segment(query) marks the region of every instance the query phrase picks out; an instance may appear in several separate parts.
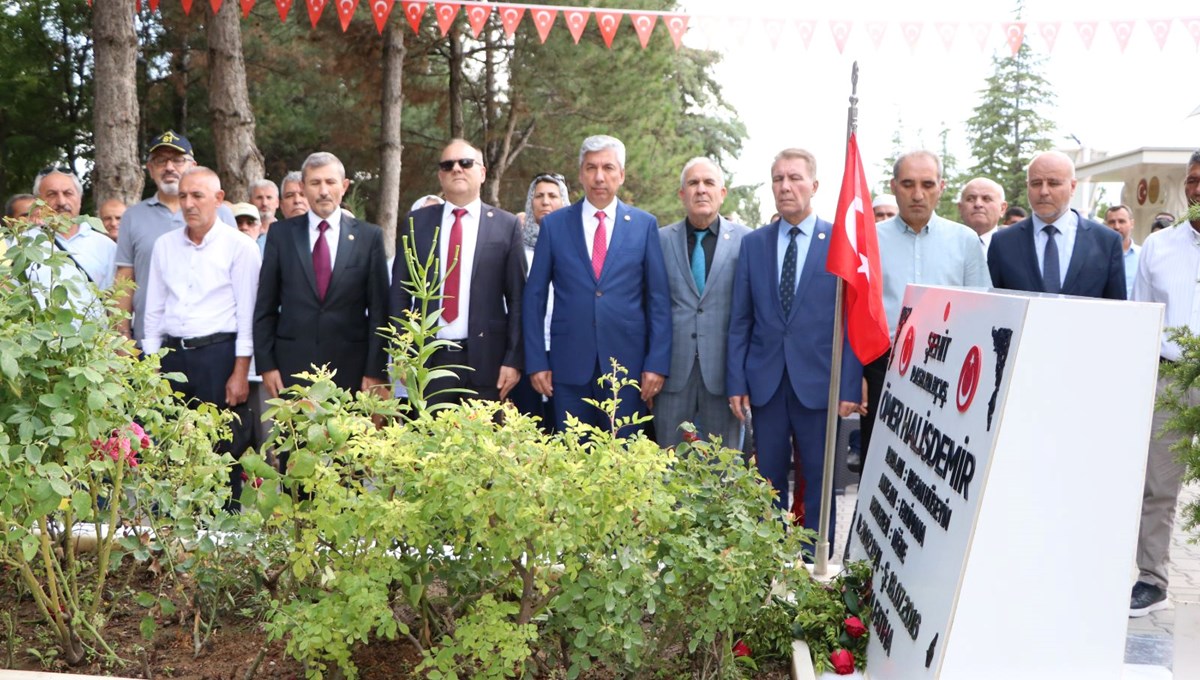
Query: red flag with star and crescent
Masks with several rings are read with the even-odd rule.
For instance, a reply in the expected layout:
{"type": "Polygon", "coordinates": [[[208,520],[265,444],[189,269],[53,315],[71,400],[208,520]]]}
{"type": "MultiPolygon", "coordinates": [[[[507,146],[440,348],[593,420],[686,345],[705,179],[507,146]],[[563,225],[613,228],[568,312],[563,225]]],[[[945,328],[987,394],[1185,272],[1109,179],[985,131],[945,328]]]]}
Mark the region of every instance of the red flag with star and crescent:
{"type": "Polygon", "coordinates": [[[845,281],[845,312],[848,341],[855,354],[864,365],[888,352],[890,340],[882,296],[883,286],[878,244],[870,198],[870,194],[857,144],[856,133],[849,138],[842,185],[827,258],[827,270],[845,281]]]}

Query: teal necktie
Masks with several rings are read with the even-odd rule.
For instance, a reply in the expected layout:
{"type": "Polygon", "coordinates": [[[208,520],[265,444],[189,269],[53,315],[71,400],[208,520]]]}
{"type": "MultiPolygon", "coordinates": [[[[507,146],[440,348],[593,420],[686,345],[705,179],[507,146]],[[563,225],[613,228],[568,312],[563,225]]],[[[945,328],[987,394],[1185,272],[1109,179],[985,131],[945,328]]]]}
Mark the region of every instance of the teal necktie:
{"type": "Polygon", "coordinates": [[[695,231],[696,241],[691,260],[691,265],[692,273],[698,293],[702,295],[705,287],[706,271],[706,258],[703,243],[704,239],[709,233],[707,229],[695,231]]]}

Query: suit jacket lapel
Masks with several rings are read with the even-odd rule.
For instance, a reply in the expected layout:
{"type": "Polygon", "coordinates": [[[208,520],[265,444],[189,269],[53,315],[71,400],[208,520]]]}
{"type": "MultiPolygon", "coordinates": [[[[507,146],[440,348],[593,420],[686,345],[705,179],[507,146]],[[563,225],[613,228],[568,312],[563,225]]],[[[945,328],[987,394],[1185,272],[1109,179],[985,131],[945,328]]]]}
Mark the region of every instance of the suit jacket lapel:
{"type": "MultiPolygon", "coordinates": [[[[496,238],[495,230],[487,227],[494,217],[494,208],[486,204],[481,204],[481,211],[477,223],[477,227],[475,249],[472,262],[474,263],[479,261],[480,253],[486,242],[493,238],[496,238]]],[[[470,285],[473,286],[475,281],[478,268],[473,266],[470,285]]]]}
{"type": "MultiPolygon", "coordinates": [[[[606,252],[605,264],[607,265],[608,259],[615,253],[619,252],[629,237],[631,219],[629,215],[629,207],[622,202],[618,200],[615,210],[616,214],[606,226],[608,231],[608,246],[606,252]]],[[[610,267],[604,266],[601,271],[601,279],[610,267]]]]}
{"type": "Polygon", "coordinates": [[[767,245],[768,255],[766,263],[766,273],[770,282],[770,293],[774,308],[781,319],[786,322],[779,293],[780,285],[780,274],[778,268],[778,238],[782,220],[778,220],[765,227],[770,233],[767,245]]]}
{"type": "Polygon", "coordinates": [[[800,277],[791,311],[794,316],[799,305],[795,302],[800,299],[818,271],[824,269],[828,242],[826,237],[830,227],[818,219],[809,237],[810,241],[805,261],[800,271],[800,277]]]}
{"type": "Polygon", "coordinates": [[[1063,283],[1062,290],[1065,294],[1071,289],[1079,275],[1084,262],[1096,260],[1099,256],[1094,252],[1092,247],[1091,228],[1082,217],[1076,214],[1077,224],[1075,238],[1071,258],[1068,264],[1068,268],[1063,283]]]}
{"type": "Polygon", "coordinates": [[[690,274],[691,270],[687,252],[687,232],[689,228],[685,220],[667,228],[671,230],[671,247],[669,248],[671,255],[678,263],[677,271],[681,272],[690,289],[699,296],[694,279],[690,274]]]}
{"type": "Polygon", "coordinates": [[[1029,218],[1015,226],[1018,228],[1023,229],[1027,232],[1023,236],[1021,242],[1027,250],[1026,260],[1027,264],[1031,269],[1032,279],[1040,283],[1041,290],[1045,291],[1045,283],[1041,271],[1040,264],[1037,257],[1037,252],[1035,244],[1035,231],[1032,217],[1029,218]]]}
{"type": "MultiPolygon", "coordinates": [[[[342,272],[348,267],[355,253],[358,230],[358,224],[356,220],[343,215],[339,226],[337,253],[329,284],[331,291],[341,278],[345,276],[342,272]]],[[[325,296],[329,298],[329,290],[325,296]]]]}
{"type": "Polygon", "coordinates": [[[574,213],[568,216],[567,223],[573,225],[568,231],[572,243],[578,255],[585,265],[588,272],[592,271],[591,261],[586,247],[583,223],[583,213],[584,199],[580,199],[577,203],[571,205],[570,210],[574,213]]]}
{"type": "MultiPolygon", "coordinates": [[[[719,217],[719,226],[716,245],[712,262],[705,282],[712,281],[730,260],[732,256],[732,245],[731,226],[723,217],[719,217]]],[[[706,285],[706,293],[710,287],[706,285]]]]}
{"type": "Polygon", "coordinates": [[[315,273],[312,260],[312,252],[309,243],[309,234],[308,217],[306,215],[295,218],[293,231],[293,244],[312,294],[316,297],[316,288],[315,273]]]}

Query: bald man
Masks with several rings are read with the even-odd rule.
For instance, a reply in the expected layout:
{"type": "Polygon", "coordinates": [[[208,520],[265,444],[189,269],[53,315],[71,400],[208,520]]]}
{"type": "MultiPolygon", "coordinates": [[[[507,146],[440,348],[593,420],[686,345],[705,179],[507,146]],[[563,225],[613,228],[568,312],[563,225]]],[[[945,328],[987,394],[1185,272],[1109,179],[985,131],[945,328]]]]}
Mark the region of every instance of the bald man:
{"type": "Polygon", "coordinates": [[[985,256],[989,248],[992,237],[997,230],[1000,219],[1007,209],[1003,186],[992,180],[981,176],[971,180],[965,185],[960,193],[958,205],[960,220],[978,234],[985,256]]]}
{"type": "Polygon", "coordinates": [[[1069,207],[1076,185],[1074,163],[1062,152],[1051,151],[1038,154],[1027,168],[1027,189],[1033,215],[994,235],[987,255],[993,285],[997,288],[1124,300],[1127,296],[1121,236],[1107,226],[1087,219],[1069,207]]]}

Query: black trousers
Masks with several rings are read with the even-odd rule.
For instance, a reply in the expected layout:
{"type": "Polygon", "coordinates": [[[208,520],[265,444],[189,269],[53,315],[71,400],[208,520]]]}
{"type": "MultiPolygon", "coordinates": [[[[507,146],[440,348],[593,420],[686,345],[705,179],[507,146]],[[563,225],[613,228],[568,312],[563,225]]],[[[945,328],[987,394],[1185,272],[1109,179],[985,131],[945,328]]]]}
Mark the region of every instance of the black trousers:
{"type": "Polygon", "coordinates": [[[481,399],[499,401],[499,391],[496,385],[497,376],[476,376],[469,367],[470,343],[466,341],[456,341],[460,348],[443,348],[434,352],[429,361],[429,367],[449,370],[452,375],[430,381],[426,388],[425,398],[429,405],[448,403],[460,403],[469,399],[481,399]],[[461,389],[467,391],[448,391],[461,389]]]}
{"type": "Polygon", "coordinates": [[[864,366],[863,373],[867,388],[867,411],[860,421],[860,431],[861,451],[864,467],[868,455],[870,441],[878,407],[882,394],[886,372],[890,356],[890,351],[874,361],[864,366]]]}

